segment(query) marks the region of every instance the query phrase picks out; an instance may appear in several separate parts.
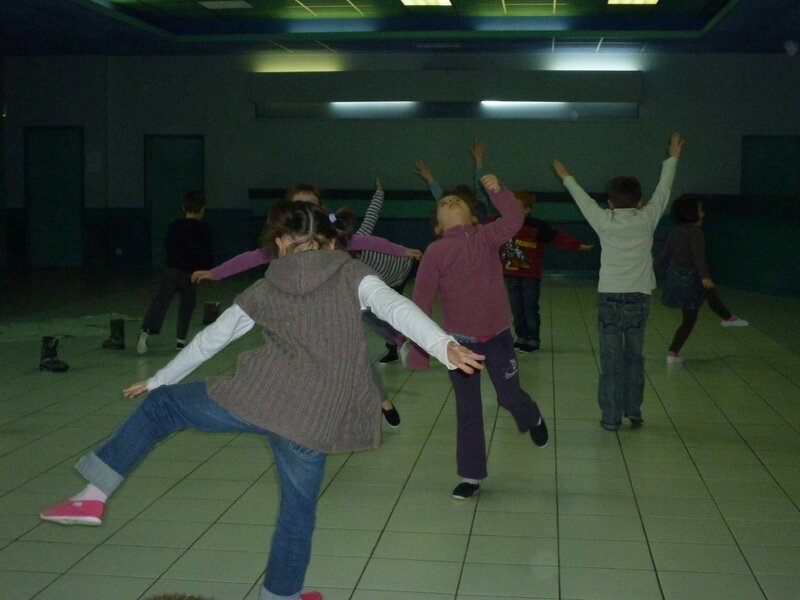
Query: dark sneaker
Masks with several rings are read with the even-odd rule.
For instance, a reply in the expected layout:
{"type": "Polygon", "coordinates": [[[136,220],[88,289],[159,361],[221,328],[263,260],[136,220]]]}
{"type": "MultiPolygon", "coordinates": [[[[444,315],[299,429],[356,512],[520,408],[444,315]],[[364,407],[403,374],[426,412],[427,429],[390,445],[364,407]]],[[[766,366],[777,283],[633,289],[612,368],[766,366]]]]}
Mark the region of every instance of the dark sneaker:
{"type": "Polygon", "coordinates": [[[186,347],[186,342],[184,341],[176,341],[176,350],[180,351],[186,347]]]}
{"type": "Polygon", "coordinates": [[[455,487],[452,495],[454,499],[464,500],[469,498],[479,491],[480,487],[479,484],[474,484],[467,482],[462,482],[455,487]]]}
{"type": "Polygon", "coordinates": [[[385,355],[380,358],[378,362],[381,364],[390,364],[395,362],[399,360],[398,352],[396,347],[389,347],[385,355]]]}
{"type": "Polygon", "coordinates": [[[539,347],[533,344],[525,343],[520,343],[515,345],[519,352],[524,353],[530,353],[538,351],[539,347]]]}
{"type": "Polygon", "coordinates": [[[549,433],[544,419],[542,416],[539,424],[531,428],[530,433],[531,438],[536,446],[541,448],[546,446],[549,440],[549,433]]]}
{"type": "Polygon", "coordinates": [[[605,430],[612,431],[617,431],[620,427],[621,424],[619,422],[614,424],[606,423],[602,421],[601,420],[601,425],[605,430]]]}
{"type": "Polygon", "coordinates": [[[392,428],[398,428],[401,422],[400,416],[398,412],[395,407],[392,408],[387,410],[382,408],[382,414],[384,419],[388,426],[392,428]]]}

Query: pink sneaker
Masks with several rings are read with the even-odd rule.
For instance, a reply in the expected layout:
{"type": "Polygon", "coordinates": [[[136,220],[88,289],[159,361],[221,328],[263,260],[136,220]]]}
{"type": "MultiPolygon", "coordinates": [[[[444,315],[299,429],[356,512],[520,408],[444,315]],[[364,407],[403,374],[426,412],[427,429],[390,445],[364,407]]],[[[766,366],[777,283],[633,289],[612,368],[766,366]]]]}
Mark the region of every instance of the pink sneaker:
{"type": "Polygon", "coordinates": [[[39,514],[42,520],[49,521],[65,525],[71,525],[75,524],[84,525],[101,525],[105,504],[104,502],[93,500],[76,501],[68,500],[61,503],[45,509],[39,514]]]}
{"type": "Polygon", "coordinates": [[[323,595],[319,592],[313,591],[311,592],[301,593],[300,600],[324,600],[323,595]]]}

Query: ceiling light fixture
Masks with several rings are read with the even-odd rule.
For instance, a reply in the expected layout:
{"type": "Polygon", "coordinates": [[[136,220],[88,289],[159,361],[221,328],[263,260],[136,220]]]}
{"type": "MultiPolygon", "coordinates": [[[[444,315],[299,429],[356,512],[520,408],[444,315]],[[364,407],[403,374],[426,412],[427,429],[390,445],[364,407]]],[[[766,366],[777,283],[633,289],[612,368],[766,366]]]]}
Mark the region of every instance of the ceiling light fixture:
{"type": "Polygon", "coordinates": [[[451,6],[451,0],[401,0],[402,4],[406,6],[451,6]]]}
{"type": "Polygon", "coordinates": [[[205,8],[211,10],[222,10],[245,9],[252,9],[253,7],[250,3],[244,0],[200,0],[198,3],[205,8]]]}
{"type": "Polygon", "coordinates": [[[657,4],[659,0],[608,0],[608,5],[653,5],[657,4]]]}

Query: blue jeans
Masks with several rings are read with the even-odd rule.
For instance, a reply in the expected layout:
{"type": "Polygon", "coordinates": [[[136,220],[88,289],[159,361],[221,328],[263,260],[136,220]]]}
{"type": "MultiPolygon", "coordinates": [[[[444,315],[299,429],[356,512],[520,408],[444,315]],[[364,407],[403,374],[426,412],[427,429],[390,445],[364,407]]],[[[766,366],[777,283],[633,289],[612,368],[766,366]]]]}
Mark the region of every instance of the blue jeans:
{"type": "Polygon", "coordinates": [[[602,414],[601,418],[603,423],[610,426],[620,425],[623,416],[641,418],[641,406],[643,401],[644,383],[644,366],[643,347],[646,324],[649,313],[649,295],[640,293],[600,293],[598,297],[598,320],[601,372],[599,382],[598,401],[602,414]]]}
{"type": "Polygon", "coordinates": [[[514,328],[518,341],[524,341],[530,343],[538,348],[540,344],[540,326],[541,322],[539,302],[541,281],[539,278],[506,276],[505,280],[514,324],[514,328]]]}
{"type": "Polygon", "coordinates": [[[75,467],[89,482],[110,495],[155,445],[173,432],[189,428],[207,432],[238,432],[264,435],[270,444],[281,483],[281,499],[279,513],[266,570],[261,598],[269,600],[284,598],[298,599],[310,558],[311,540],[315,525],[315,509],[324,471],[326,455],[238,419],[208,397],[204,381],[158,387],[149,393],[134,412],[100,448],[79,460],[75,467]]]}

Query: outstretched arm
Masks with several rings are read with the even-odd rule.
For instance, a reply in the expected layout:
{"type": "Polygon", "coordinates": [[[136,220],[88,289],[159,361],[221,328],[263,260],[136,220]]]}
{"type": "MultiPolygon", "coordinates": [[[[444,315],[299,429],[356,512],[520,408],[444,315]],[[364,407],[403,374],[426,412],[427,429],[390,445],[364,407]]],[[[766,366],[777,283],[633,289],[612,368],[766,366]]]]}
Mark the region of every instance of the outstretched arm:
{"type": "Polygon", "coordinates": [[[473,184],[479,215],[483,221],[488,214],[489,204],[489,200],[484,188],[481,184],[481,178],[486,174],[485,167],[485,157],[488,150],[488,145],[484,140],[476,139],[470,147],[469,150],[473,158],[474,167],[473,184]]]}
{"type": "Polygon", "coordinates": [[[415,164],[415,172],[423,178],[427,182],[430,192],[436,201],[443,197],[444,193],[442,188],[434,178],[431,167],[422,161],[417,161],[415,164]]]}
{"type": "Polygon", "coordinates": [[[269,263],[272,259],[266,248],[261,247],[255,250],[244,252],[213,268],[209,271],[195,271],[191,277],[192,282],[197,283],[205,279],[218,280],[226,278],[248,270],[255,267],[269,263]]]}
{"type": "Polygon", "coordinates": [[[365,213],[362,223],[355,233],[355,235],[371,235],[378,220],[379,215],[384,199],[384,192],[380,178],[376,178],[376,190],[365,213]]]}
{"type": "Polygon", "coordinates": [[[574,200],[579,209],[592,227],[596,229],[599,225],[605,211],[585,191],[576,181],[567,168],[557,157],[552,164],[554,170],[561,180],[574,200]]]}
{"type": "Polygon", "coordinates": [[[123,395],[132,398],[146,391],[152,390],[160,386],[178,382],[198,367],[232,342],[246,334],[256,324],[241,308],[234,304],[222,313],[218,319],[198,333],[187,346],[183,349],[164,367],[148,380],[138,382],[123,390],[123,395]]]}
{"type": "Polygon", "coordinates": [[[376,276],[366,276],[361,282],[358,289],[360,302],[364,308],[370,308],[375,315],[390,324],[448,367],[448,369],[460,369],[466,373],[470,374],[483,368],[483,357],[458,344],[455,339],[448,335],[410,300],[391,289],[376,276]]]}

